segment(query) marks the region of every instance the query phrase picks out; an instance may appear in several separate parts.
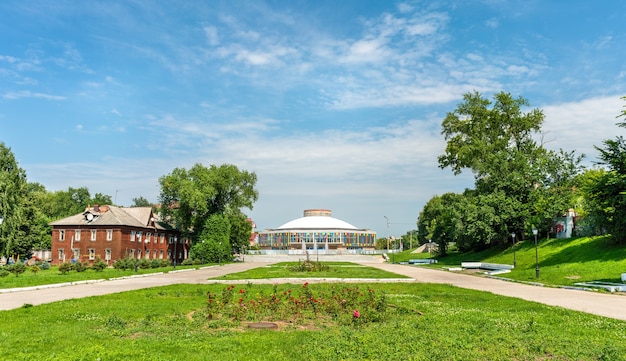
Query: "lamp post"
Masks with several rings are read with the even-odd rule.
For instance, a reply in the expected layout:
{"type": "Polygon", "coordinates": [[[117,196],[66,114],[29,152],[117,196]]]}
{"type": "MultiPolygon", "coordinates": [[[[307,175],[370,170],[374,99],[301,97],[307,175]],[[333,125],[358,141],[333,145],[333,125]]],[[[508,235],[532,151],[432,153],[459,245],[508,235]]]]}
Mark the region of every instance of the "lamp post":
{"type": "Polygon", "coordinates": [[[515,244],[515,236],[516,236],[514,232],[512,234],[511,232],[513,247],[514,260],[513,265],[515,269],[516,267],[516,261],[515,244]]]}
{"type": "Polygon", "coordinates": [[[390,240],[389,235],[389,218],[386,216],[383,217],[386,219],[387,231],[387,253],[389,253],[389,244],[390,240]]]}
{"type": "Polygon", "coordinates": [[[222,243],[221,242],[217,243],[219,244],[218,251],[218,265],[221,265],[221,250],[222,252],[221,247],[222,243]]]}
{"type": "Polygon", "coordinates": [[[538,263],[538,245],[537,240],[538,230],[534,227],[533,226],[532,232],[534,236],[535,240],[536,259],[536,269],[535,267],[536,274],[536,278],[539,278],[540,272],[539,266],[538,263]]]}

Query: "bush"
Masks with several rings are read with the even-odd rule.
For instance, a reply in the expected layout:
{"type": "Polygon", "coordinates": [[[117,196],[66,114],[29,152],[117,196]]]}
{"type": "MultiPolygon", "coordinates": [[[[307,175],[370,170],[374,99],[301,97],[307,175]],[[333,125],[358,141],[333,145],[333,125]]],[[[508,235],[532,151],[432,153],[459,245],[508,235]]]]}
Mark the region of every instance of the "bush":
{"type": "Polygon", "coordinates": [[[11,273],[8,270],[4,269],[0,269],[0,278],[5,277],[6,277],[11,273]]]}
{"type": "Polygon", "coordinates": [[[36,265],[30,267],[30,271],[34,274],[36,274],[40,271],[40,267],[36,265]]]}
{"type": "Polygon", "coordinates": [[[71,271],[72,269],[72,264],[69,262],[64,262],[60,264],[58,268],[59,272],[64,275],[71,271]]]}
{"type": "Polygon", "coordinates": [[[138,264],[138,267],[142,269],[146,269],[150,268],[150,261],[146,259],[141,259],[138,264]]]}
{"type": "Polygon", "coordinates": [[[21,262],[17,262],[5,268],[9,271],[9,272],[15,274],[16,277],[23,273],[27,270],[27,268],[25,264],[21,262]]]}
{"type": "Polygon", "coordinates": [[[134,268],[134,261],[128,258],[124,258],[122,259],[118,259],[113,265],[114,269],[125,270],[134,268]]]}
{"type": "Polygon", "coordinates": [[[160,267],[167,267],[171,265],[171,261],[168,259],[161,259],[160,262],[160,267]]]}
{"type": "Polygon", "coordinates": [[[161,267],[161,262],[159,260],[155,259],[153,259],[150,263],[150,267],[153,268],[157,268],[161,267]]]}
{"type": "Polygon", "coordinates": [[[73,264],[72,269],[76,271],[77,272],[84,272],[86,269],[87,271],[87,266],[85,263],[78,261],[73,264]]]}
{"type": "Polygon", "coordinates": [[[50,269],[51,266],[50,265],[47,261],[43,261],[45,262],[42,262],[40,266],[41,270],[46,270],[50,269]]]}
{"type": "Polygon", "coordinates": [[[108,264],[104,261],[100,259],[99,259],[95,261],[91,268],[95,271],[97,272],[101,272],[102,271],[108,267],[108,264]]]}
{"type": "Polygon", "coordinates": [[[185,259],[181,264],[182,265],[193,265],[193,260],[188,258],[189,259],[185,259]]]}

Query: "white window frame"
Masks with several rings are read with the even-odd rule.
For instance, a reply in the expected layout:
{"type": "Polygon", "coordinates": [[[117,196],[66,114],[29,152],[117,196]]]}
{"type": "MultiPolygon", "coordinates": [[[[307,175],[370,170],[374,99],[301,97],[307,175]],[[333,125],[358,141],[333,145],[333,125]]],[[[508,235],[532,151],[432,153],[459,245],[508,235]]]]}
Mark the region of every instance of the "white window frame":
{"type": "Polygon", "coordinates": [[[66,261],[65,260],[65,258],[64,249],[58,249],[58,260],[66,261]]]}
{"type": "Polygon", "coordinates": [[[137,233],[133,230],[131,230],[130,235],[131,238],[130,239],[131,242],[135,242],[136,234],[137,233]]]}
{"type": "Polygon", "coordinates": [[[151,232],[147,232],[146,235],[145,243],[149,243],[151,242],[152,234],[151,232]]]}
{"type": "Polygon", "coordinates": [[[165,240],[165,233],[161,233],[160,236],[160,243],[163,244],[165,240]]]}
{"type": "Polygon", "coordinates": [[[81,231],[80,229],[76,229],[75,232],[75,236],[74,240],[76,241],[80,241],[81,231]]]}
{"type": "Polygon", "coordinates": [[[80,261],[80,250],[81,249],[75,248],[72,250],[73,254],[73,259],[77,260],[75,261],[80,261]]]}
{"type": "Polygon", "coordinates": [[[90,238],[91,241],[96,241],[97,237],[97,230],[95,229],[91,229],[90,232],[91,233],[90,238]]]}
{"type": "Polygon", "coordinates": [[[89,248],[89,260],[95,260],[95,248],[89,248]]]}
{"type": "Polygon", "coordinates": [[[111,229],[107,229],[106,232],[107,233],[106,236],[106,240],[108,241],[112,241],[113,235],[113,230],[111,229]]]}
{"type": "Polygon", "coordinates": [[[64,241],[65,239],[65,230],[59,230],[59,241],[64,241]]]}
{"type": "Polygon", "coordinates": [[[108,248],[106,249],[105,250],[105,259],[106,261],[110,261],[112,257],[112,250],[108,248]]]}

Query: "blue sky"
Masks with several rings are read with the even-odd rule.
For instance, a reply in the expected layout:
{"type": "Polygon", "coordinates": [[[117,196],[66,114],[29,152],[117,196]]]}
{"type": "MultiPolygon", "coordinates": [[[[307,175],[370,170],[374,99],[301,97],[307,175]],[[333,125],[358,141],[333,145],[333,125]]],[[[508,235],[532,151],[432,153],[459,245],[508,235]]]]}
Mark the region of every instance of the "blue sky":
{"type": "Polygon", "coordinates": [[[86,186],[93,193],[110,194],[119,205],[130,205],[140,195],[155,203],[159,195],[158,178],[178,167],[230,163],[258,174],[259,199],[252,211],[245,210],[256,222],[259,229],[273,228],[300,216],[306,208],[329,208],[334,216],[362,228],[374,229],[381,236],[400,235],[413,228],[420,210],[432,196],[473,186],[471,173],[455,177],[449,169],[438,169],[437,158],[446,146],[439,129],[446,112],[453,110],[466,92],[476,90],[488,96],[503,90],[528,99],[533,107],[541,108],[546,116],[543,137],[548,147],[587,154],[588,164],[597,158],[593,146],[620,133],[615,118],[622,110],[626,93],[626,3],[619,1],[373,1],[360,0],[328,1],[17,1],[0,1],[0,140],[11,148],[30,181],[42,183],[50,191],[86,186]]]}

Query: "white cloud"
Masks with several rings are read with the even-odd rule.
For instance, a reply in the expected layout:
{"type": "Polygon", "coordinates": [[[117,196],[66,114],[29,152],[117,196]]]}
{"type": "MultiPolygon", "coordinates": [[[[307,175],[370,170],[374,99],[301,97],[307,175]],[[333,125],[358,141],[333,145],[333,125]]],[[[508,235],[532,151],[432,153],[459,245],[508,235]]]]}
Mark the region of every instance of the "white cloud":
{"type": "Polygon", "coordinates": [[[212,26],[205,26],[204,29],[205,35],[210,46],[215,46],[219,45],[220,41],[219,42],[218,30],[216,27],[212,26]]]}
{"type": "Polygon", "coordinates": [[[603,140],[613,138],[618,134],[624,134],[623,129],[614,125],[621,120],[616,118],[622,111],[624,104],[620,94],[586,99],[579,101],[547,105],[542,107],[545,117],[543,129],[545,133],[544,137],[547,142],[546,147],[554,149],[562,148],[567,151],[575,150],[579,153],[586,153],[589,162],[597,161],[598,152],[594,149],[594,145],[601,147],[603,140]]]}
{"type": "Polygon", "coordinates": [[[65,96],[61,96],[42,93],[27,91],[21,91],[17,92],[10,92],[3,94],[3,98],[12,100],[24,98],[36,98],[50,100],[65,100],[66,98],[65,96]]]}

